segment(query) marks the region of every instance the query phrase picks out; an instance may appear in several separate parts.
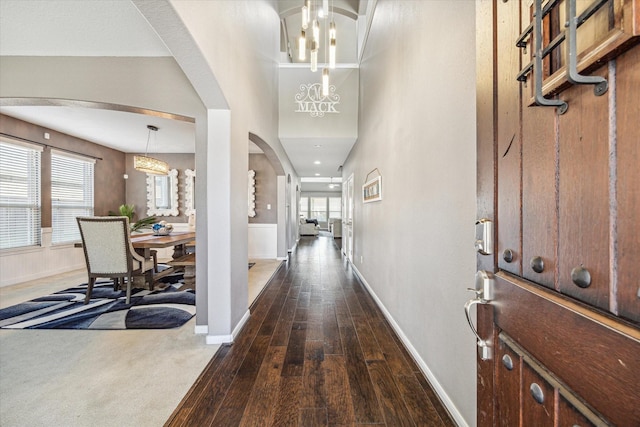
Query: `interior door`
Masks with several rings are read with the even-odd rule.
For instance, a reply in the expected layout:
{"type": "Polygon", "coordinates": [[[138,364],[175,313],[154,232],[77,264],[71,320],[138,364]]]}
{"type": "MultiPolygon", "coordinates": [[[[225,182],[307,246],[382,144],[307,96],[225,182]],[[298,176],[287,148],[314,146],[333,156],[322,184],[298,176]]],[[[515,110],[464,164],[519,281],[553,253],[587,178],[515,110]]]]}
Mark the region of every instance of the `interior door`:
{"type": "Polygon", "coordinates": [[[344,220],[342,221],[343,229],[343,244],[342,249],[343,253],[349,261],[353,262],[353,222],[354,200],[354,183],[353,174],[351,174],[343,186],[343,204],[344,220]]]}
{"type": "Polygon", "coordinates": [[[640,117],[640,1],[495,0],[477,2],[478,220],[476,236],[478,274],[476,282],[476,298],[467,304],[467,315],[471,306],[477,306],[478,364],[478,426],[579,426],[602,425],[640,426],[640,234],[636,228],[640,221],[640,129],[637,124],[640,117]]]}

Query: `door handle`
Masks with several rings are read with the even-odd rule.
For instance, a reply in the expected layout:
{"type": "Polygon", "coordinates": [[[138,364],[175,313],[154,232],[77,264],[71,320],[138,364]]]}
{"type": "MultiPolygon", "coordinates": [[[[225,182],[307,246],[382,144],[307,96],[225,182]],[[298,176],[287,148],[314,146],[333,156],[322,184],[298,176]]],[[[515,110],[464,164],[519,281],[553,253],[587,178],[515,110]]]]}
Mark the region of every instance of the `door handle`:
{"type": "Polygon", "coordinates": [[[475,288],[467,288],[476,294],[476,298],[467,301],[464,306],[466,318],[471,329],[477,340],[477,345],[479,348],[481,360],[488,360],[492,358],[492,349],[489,342],[485,340],[478,334],[477,330],[472,321],[470,311],[473,306],[477,304],[488,304],[494,298],[494,284],[495,280],[492,274],[483,270],[481,270],[476,273],[475,288]]]}

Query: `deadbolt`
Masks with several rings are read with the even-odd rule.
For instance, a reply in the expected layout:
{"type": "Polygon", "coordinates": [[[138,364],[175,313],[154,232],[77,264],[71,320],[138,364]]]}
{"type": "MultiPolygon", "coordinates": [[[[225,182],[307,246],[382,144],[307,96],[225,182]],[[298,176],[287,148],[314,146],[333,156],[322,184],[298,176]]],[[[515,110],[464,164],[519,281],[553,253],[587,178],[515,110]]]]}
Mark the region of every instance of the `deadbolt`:
{"type": "Polygon", "coordinates": [[[591,282],[591,277],[589,271],[581,266],[574,268],[571,272],[571,278],[574,284],[581,288],[586,288],[590,286],[591,282]]]}

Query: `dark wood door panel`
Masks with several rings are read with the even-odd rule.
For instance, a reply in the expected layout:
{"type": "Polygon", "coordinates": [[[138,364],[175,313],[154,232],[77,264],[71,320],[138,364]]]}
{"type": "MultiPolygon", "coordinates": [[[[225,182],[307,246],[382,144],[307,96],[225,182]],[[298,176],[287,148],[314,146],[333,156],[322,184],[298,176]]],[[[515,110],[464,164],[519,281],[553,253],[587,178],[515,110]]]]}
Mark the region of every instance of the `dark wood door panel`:
{"type": "Polygon", "coordinates": [[[592,422],[585,416],[573,405],[566,400],[563,396],[559,396],[558,413],[558,427],[572,427],[576,426],[583,427],[589,427],[596,426],[596,424],[592,422]]]}
{"type": "Polygon", "coordinates": [[[581,397],[613,424],[623,426],[640,425],[640,368],[640,332],[637,328],[595,311],[555,293],[500,271],[496,276],[495,300],[491,303],[495,310],[496,325],[507,334],[581,397]]]}
{"type": "MultiPolygon", "coordinates": [[[[557,221],[557,181],[556,177],[557,159],[557,144],[556,133],[557,115],[555,109],[542,107],[530,106],[530,99],[533,95],[533,82],[531,73],[527,82],[523,88],[522,111],[522,163],[523,167],[522,190],[522,276],[551,289],[556,287],[557,245],[558,230],[557,221]]],[[[528,49],[521,49],[522,63],[526,64],[533,60],[533,45],[530,37],[528,49]]],[[[532,21],[533,7],[523,7],[521,18],[523,29],[532,21]]]]}
{"type": "Polygon", "coordinates": [[[640,47],[636,47],[616,59],[617,158],[617,180],[616,184],[617,202],[617,253],[618,257],[617,280],[617,301],[618,315],[640,323],[640,170],[640,101],[637,96],[640,85],[640,47]]]}
{"type": "Polygon", "coordinates": [[[523,111],[523,137],[522,141],[523,161],[522,222],[523,232],[522,249],[523,277],[554,290],[555,284],[557,235],[556,184],[556,148],[555,125],[556,116],[553,109],[524,106],[523,111]]]}
{"type": "Polygon", "coordinates": [[[523,363],[522,371],[522,413],[523,425],[541,427],[553,427],[554,423],[555,405],[554,388],[527,363],[523,363]]]}
{"type": "Polygon", "coordinates": [[[514,42],[514,35],[520,33],[520,22],[519,17],[520,1],[497,2],[497,17],[498,23],[497,48],[500,53],[497,57],[497,100],[498,194],[498,219],[497,223],[498,233],[498,266],[504,270],[520,275],[522,262],[521,249],[521,145],[520,125],[521,93],[520,84],[515,78],[520,69],[520,53],[514,42]],[[510,251],[511,257],[502,256],[504,251],[510,251]]]}
{"type": "MultiPolygon", "coordinates": [[[[609,236],[610,232],[609,205],[609,95],[595,96],[591,85],[573,86],[564,92],[563,96],[569,105],[569,110],[559,118],[558,130],[560,143],[559,154],[559,289],[563,293],[605,310],[609,310],[609,236]],[[572,275],[590,276],[589,283],[579,286],[573,282],[572,275]]],[[[601,69],[597,74],[608,78],[606,70],[601,69]]]]}
{"type": "Polygon", "coordinates": [[[495,353],[496,393],[496,412],[498,425],[506,427],[515,426],[519,425],[520,413],[521,357],[509,347],[501,340],[498,339],[497,349],[495,353]]]}

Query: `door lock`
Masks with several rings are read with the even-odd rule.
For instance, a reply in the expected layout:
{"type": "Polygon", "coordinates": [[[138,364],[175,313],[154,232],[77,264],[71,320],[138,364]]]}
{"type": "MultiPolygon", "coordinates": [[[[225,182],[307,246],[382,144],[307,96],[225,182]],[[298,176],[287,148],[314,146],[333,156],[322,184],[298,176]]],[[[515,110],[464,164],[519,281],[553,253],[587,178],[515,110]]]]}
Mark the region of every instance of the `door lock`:
{"type": "Polygon", "coordinates": [[[494,249],[493,246],[493,222],[485,217],[481,219],[477,220],[475,225],[476,229],[475,242],[475,247],[478,252],[483,255],[491,255],[494,249]]]}
{"type": "Polygon", "coordinates": [[[494,299],[494,286],[495,280],[493,274],[483,270],[481,270],[476,273],[475,282],[475,288],[467,288],[476,294],[475,298],[470,300],[465,303],[465,314],[470,327],[477,339],[477,343],[480,353],[481,360],[488,360],[492,358],[492,349],[489,342],[480,337],[471,319],[470,312],[471,307],[477,304],[487,304],[494,299]]]}

